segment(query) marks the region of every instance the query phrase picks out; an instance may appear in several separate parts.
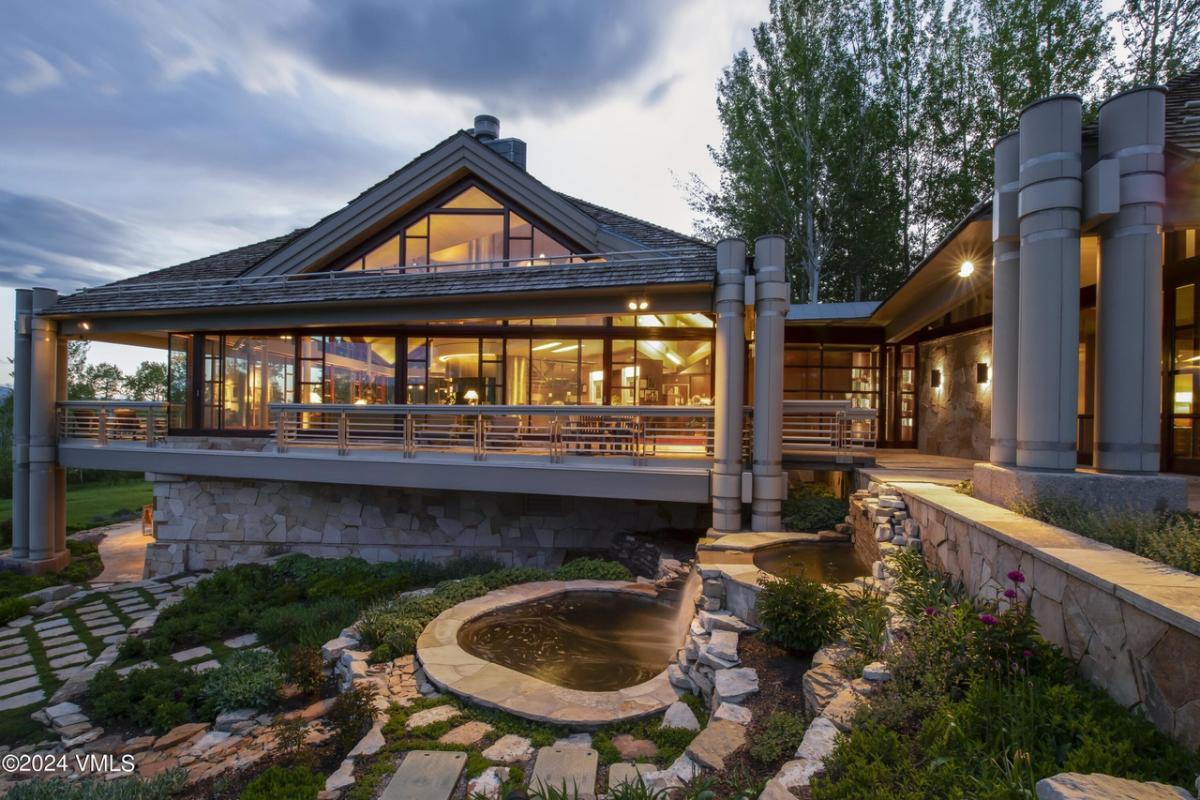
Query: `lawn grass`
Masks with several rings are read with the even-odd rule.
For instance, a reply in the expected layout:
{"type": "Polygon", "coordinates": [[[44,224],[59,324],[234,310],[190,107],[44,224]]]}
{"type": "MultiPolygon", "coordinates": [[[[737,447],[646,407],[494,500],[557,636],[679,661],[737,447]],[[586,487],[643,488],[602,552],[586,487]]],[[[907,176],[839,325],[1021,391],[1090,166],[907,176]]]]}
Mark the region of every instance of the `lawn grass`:
{"type": "MultiPolygon", "coordinates": [[[[142,507],[152,501],[152,485],[142,479],[122,483],[76,486],[69,486],[67,492],[67,531],[70,533],[128,519],[137,519],[142,507]]],[[[0,498],[0,525],[6,529],[11,528],[12,498],[0,498]]]]}

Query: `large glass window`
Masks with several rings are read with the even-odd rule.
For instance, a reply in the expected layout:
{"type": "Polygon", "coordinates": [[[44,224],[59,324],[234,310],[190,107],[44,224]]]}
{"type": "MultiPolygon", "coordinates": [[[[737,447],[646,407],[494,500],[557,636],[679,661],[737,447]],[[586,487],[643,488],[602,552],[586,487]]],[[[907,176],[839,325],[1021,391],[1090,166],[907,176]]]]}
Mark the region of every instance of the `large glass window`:
{"type": "Polygon", "coordinates": [[[404,271],[423,271],[431,265],[441,271],[454,271],[485,266],[501,266],[507,260],[518,266],[532,266],[576,261],[566,245],[503,204],[479,187],[470,186],[385,240],[358,254],[342,266],[344,270],[366,271],[397,270],[402,263],[404,271]]]}
{"type": "Polygon", "coordinates": [[[168,416],[168,424],[170,428],[183,429],[192,427],[192,399],[191,356],[192,336],[172,334],[168,336],[168,384],[167,388],[168,416]]]}
{"type": "Polygon", "coordinates": [[[302,402],[365,405],[393,403],[396,372],[396,338],[389,336],[329,336],[324,337],[303,337],[301,344],[301,368],[299,388],[302,402]]]}
{"type": "Polygon", "coordinates": [[[711,366],[712,342],[705,340],[627,340],[617,339],[612,342],[612,358],[610,370],[610,402],[614,405],[665,405],[669,406],[712,405],[712,371],[711,366]]]}
{"type": "Polygon", "coordinates": [[[223,367],[223,408],[222,427],[228,429],[265,429],[270,427],[269,404],[285,402],[291,400],[294,377],[295,348],[292,337],[225,336],[223,367]]]}
{"type": "Polygon", "coordinates": [[[880,379],[879,348],[870,346],[799,344],[787,344],[784,357],[784,398],[791,400],[850,400],[856,408],[879,408],[880,379]]]}

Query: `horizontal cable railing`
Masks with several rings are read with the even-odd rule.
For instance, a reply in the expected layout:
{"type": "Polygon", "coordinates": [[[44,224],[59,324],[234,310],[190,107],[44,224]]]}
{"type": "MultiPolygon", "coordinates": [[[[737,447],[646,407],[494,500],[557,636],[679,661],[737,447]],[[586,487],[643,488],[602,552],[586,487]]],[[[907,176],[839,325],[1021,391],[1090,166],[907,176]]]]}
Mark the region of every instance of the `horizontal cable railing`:
{"type": "Polygon", "coordinates": [[[705,407],[515,406],[271,404],[270,409],[275,425],[277,449],[283,452],[294,446],[336,446],[341,454],[364,448],[400,449],[408,458],[424,452],[469,452],[479,461],[493,454],[542,455],[557,463],[567,456],[623,456],[641,462],[652,457],[712,458],[714,409],[705,407]]]}
{"type": "Polygon", "coordinates": [[[113,441],[140,441],[152,446],[167,433],[168,419],[166,403],[146,401],[64,401],[59,403],[57,408],[59,437],[63,439],[88,439],[103,444],[113,441]]]}
{"type": "MultiPolygon", "coordinates": [[[[557,256],[515,258],[397,266],[368,270],[329,270],[310,272],[167,281],[159,281],[152,284],[153,291],[191,291],[200,289],[224,287],[239,288],[278,285],[296,281],[360,280],[371,277],[393,277],[487,270],[527,269],[533,267],[557,267],[616,262],[622,265],[651,265],[677,262],[681,259],[696,256],[700,251],[686,248],[668,248],[625,251],[579,253],[557,256]]],[[[94,287],[81,288],[77,294],[116,294],[145,290],[150,284],[139,282],[121,282],[94,287]]]]}
{"type": "Polygon", "coordinates": [[[811,450],[838,450],[875,448],[877,441],[877,410],[856,408],[848,401],[793,400],[784,402],[782,434],[784,453],[811,450]]]}

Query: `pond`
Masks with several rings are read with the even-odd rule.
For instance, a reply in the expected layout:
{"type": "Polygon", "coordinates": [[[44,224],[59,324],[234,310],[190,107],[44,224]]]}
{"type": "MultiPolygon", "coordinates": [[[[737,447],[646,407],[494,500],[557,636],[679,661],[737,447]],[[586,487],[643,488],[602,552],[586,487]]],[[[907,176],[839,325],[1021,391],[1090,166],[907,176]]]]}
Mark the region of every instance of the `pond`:
{"type": "Polygon", "coordinates": [[[753,563],[762,571],[782,577],[788,577],[802,573],[811,578],[824,583],[842,583],[849,582],[858,577],[870,574],[870,568],[860,559],[852,545],[833,542],[797,542],[768,547],[754,552],[753,563]]]}
{"type": "Polygon", "coordinates": [[[658,599],[626,593],[591,591],[573,591],[493,611],[464,623],[457,636],[460,647],[478,657],[562,687],[590,691],[612,691],[637,685],[664,671],[683,642],[685,620],[681,621],[682,607],[677,598],[658,599]]]}

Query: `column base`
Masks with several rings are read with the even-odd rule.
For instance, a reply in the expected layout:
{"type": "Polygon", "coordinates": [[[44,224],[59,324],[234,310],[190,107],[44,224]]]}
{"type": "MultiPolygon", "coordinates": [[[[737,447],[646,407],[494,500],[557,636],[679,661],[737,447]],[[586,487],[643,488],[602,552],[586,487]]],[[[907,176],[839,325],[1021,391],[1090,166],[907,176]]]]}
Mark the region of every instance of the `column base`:
{"type": "Polygon", "coordinates": [[[1145,511],[1186,511],[1188,507],[1186,478],[1158,473],[1136,474],[1117,474],[1080,470],[1043,470],[983,463],[976,463],[973,469],[974,497],[1007,508],[1020,499],[1041,497],[1074,500],[1090,508],[1145,511]]]}
{"type": "Polygon", "coordinates": [[[30,575],[41,575],[46,573],[60,571],[71,563],[71,556],[69,551],[65,550],[48,559],[41,559],[35,560],[26,558],[20,559],[10,557],[0,558],[0,571],[8,570],[30,575]]]}

